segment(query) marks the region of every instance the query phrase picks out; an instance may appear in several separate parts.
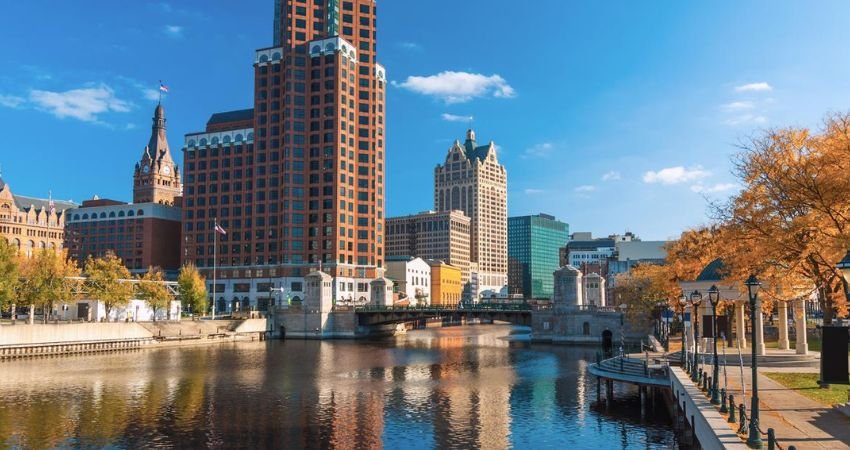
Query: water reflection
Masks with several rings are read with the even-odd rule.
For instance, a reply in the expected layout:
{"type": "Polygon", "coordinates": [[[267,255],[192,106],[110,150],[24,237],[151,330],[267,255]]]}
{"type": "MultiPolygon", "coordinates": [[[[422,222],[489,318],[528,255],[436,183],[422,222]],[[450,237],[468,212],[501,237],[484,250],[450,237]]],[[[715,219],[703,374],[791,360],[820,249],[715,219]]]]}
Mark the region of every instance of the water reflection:
{"type": "Polygon", "coordinates": [[[595,404],[595,381],[586,376],[585,366],[593,350],[529,345],[505,326],[485,326],[416,331],[399,338],[369,342],[309,342],[301,341],[225,344],[214,346],[2,363],[0,382],[0,443],[8,447],[43,448],[61,447],[300,448],[331,447],[345,449],[400,448],[665,448],[676,446],[669,423],[642,416],[632,392],[617,392],[620,401],[611,408],[595,404]]]}

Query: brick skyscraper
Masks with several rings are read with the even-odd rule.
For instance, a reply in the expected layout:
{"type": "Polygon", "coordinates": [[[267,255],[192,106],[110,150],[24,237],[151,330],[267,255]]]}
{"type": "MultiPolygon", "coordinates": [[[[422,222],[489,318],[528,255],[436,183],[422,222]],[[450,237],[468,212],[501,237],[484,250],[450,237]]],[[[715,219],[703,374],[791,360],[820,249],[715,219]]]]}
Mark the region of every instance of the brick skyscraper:
{"type": "MultiPolygon", "coordinates": [[[[194,262],[211,276],[214,217],[228,233],[219,240],[218,256],[219,280],[242,293],[239,297],[274,302],[268,290],[260,289],[257,280],[266,279],[263,288],[278,281],[294,296],[299,296],[302,276],[319,267],[334,277],[335,298],[359,297],[348,293],[361,280],[373,278],[384,263],[385,104],[386,72],[376,59],[376,4],[374,0],[275,0],[274,47],[256,50],[254,109],[213,114],[205,132],[186,135],[185,149],[184,260],[194,262]]],[[[225,289],[225,301],[230,305],[230,289],[225,289]]]]}

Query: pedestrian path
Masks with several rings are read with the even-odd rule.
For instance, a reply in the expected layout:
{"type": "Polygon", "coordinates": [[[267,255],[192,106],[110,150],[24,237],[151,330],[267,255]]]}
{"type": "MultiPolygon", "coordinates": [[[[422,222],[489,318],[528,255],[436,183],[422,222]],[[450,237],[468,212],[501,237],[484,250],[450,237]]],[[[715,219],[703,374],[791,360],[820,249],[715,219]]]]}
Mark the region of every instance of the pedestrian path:
{"type": "MultiPolygon", "coordinates": [[[[792,444],[798,449],[850,449],[850,418],[833,408],[825,406],[809,398],[766,377],[760,370],[758,380],[759,386],[760,428],[765,431],[769,428],[773,428],[782,447],[786,449],[792,444]]],[[[742,378],[740,370],[727,367],[727,392],[734,395],[736,404],[744,403],[749,414],[751,403],[750,396],[752,392],[750,367],[744,367],[743,379],[746,390],[746,400],[742,394],[742,378]]],[[[721,366],[720,380],[722,388],[724,377],[721,366]]],[[[812,369],[800,368],[799,372],[806,372],[812,369]]],[[[729,425],[737,430],[737,423],[729,425]]],[[[706,370],[711,370],[709,366],[705,366],[706,370]]],[[[765,371],[776,371],[771,368],[765,371]]]]}

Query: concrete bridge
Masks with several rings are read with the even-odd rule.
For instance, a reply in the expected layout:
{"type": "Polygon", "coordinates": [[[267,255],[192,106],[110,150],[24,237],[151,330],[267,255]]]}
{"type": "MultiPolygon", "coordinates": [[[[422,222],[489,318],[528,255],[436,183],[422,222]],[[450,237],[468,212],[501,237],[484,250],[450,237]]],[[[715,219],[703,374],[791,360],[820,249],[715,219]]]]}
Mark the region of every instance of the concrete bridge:
{"type": "Polygon", "coordinates": [[[358,325],[364,327],[411,322],[435,318],[446,318],[454,322],[468,322],[476,319],[487,322],[496,321],[506,322],[517,325],[532,326],[532,307],[527,304],[474,304],[457,307],[427,306],[422,307],[412,306],[366,306],[355,308],[358,325]]]}

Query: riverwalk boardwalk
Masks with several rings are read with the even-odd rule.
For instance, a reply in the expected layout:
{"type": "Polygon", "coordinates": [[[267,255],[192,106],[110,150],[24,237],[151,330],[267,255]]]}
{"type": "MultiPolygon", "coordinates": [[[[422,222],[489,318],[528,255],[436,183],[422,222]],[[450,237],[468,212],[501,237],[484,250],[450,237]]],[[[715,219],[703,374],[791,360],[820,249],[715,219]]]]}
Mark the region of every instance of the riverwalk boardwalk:
{"type": "MultiPolygon", "coordinates": [[[[794,351],[768,349],[765,355],[759,357],[759,398],[760,414],[759,429],[766,433],[768,429],[773,429],[778,443],[777,449],[850,449],[850,418],[835,407],[822,404],[802,394],[799,389],[789,388],[769,378],[765,373],[818,373],[819,355],[810,352],[806,355],[796,355],[794,351]]],[[[735,422],[729,422],[729,415],[720,412],[720,407],[710,404],[710,398],[681,368],[675,366],[679,361],[679,352],[668,353],[654,352],[613,357],[590,365],[588,371],[605,382],[608,396],[614,391],[609,385],[614,381],[638,386],[643,397],[645,388],[670,388],[671,398],[675,402],[681,424],[685,421],[702,448],[746,448],[746,432],[740,434],[740,415],[735,422]]],[[[734,360],[727,357],[725,367],[721,358],[718,369],[720,374],[719,387],[733,396],[736,405],[744,404],[749,411],[751,403],[751,370],[748,357],[739,359],[736,354],[734,360]]],[[[700,366],[707,373],[713,373],[710,355],[701,355],[699,359],[705,363],[700,366]]],[[[768,448],[767,436],[763,434],[764,448],[768,448]]]]}

